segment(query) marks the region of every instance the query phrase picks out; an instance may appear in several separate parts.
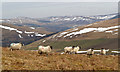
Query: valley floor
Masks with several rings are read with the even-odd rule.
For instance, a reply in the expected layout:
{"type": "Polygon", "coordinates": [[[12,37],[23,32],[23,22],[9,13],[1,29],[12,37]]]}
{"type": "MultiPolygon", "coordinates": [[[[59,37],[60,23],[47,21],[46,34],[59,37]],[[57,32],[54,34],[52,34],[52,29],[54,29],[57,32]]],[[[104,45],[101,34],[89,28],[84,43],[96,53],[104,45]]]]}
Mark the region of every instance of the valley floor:
{"type": "Polygon", "coordinates": [[[89,58],[90,57],[86,57],[88,56],[84,54],[81,54],[61,55],[57,53],[54,53],[47,56],[45,55],[40,55],[35,51],[21,50],[13,51],[9,51],[8,48],[3,48],[2,51],[2,69],[5,70],[118,70],[118,56],[116,55],[117,56],[109,55],[93,55],[93,56],[89,58]]]}

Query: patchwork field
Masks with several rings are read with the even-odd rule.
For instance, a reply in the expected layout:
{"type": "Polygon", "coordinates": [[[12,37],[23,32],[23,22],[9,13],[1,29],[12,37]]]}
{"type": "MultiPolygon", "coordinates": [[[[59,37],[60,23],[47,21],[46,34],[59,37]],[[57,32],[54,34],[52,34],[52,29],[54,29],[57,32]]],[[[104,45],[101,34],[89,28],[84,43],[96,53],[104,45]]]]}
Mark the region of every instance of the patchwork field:
{"type": "Polygon", "coordinates": [[[93,55],[93,56],[89,58],[90,57],[86,57],[88,56],[84,54],[75,54],[67,55],[69,54],[63,55],[54,52],[48,55],[49,56],[44,55],[40,55],[35,51],[25,50],[9,51],[9,49],[7,48],[2,48],[2,69],[5,70],[118,70],[118,56],[116,55],[117,56],[109,55],[93,55]]]}

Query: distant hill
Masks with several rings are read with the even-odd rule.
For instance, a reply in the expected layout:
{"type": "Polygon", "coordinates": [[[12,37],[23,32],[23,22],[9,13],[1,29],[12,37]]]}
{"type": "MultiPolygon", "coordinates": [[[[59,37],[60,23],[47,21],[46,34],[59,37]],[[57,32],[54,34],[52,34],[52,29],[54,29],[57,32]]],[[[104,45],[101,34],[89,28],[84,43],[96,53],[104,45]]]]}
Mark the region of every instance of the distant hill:
{"type": "MultiPolygon", "coordinates": [[[[15,42],[21,42],[25,44],[26,45],[38,40],[40,40],[40,43],[45,37],[45,41],[67,41],[78,40],[91,39],[108,38],[117,38],[118,34],[117,24],[118,20],[117,21],[118,14],[116,13],[112,14],[105,15],[89,16],[54,16],[43,18],[36,18],[22,17],[18,17],[10,19],[4,19],[0,20],[0,22],[3,22],[3,24],[1,23],[0,27],[2,30],[2,45],[5,46],[9,46],[10,43],[15,42]],[[102,27],[103,31],[100,31],[100,27],[102,27]],[[110,28],[112,29],[109,29],[110,28]],[[106,30],[107,29],[109,30],[106,30]]],[[[38,44],[39,46],[39,43],[38,44]]]]}
{"type": "Polygon", "coordinates": [[[94,23],[87,25],[81,26],[74,28],[66,30],[62,32],[60,32],[49,37],[39,40],[25,46],[24,48],[27,49],[38,49],[36,48],[40,45],[49,45],[53,46],[54,49],[59,49],[64,50],[62,49],[66,46],[71,46],[76,45],[74,46],[78,45],[82,46],[83,49],[87,49],[91,47],[93,47],[97,49],[100,49],[101,47],[113,49],[118,49],[118,30],[120,27],[118,24],[119,19],[118,21],[118,19],[113,19],[111,20],[107,20],[94,23]]]}
{"type": "Polygon", "coordinates": [[[60,32],[48,38],[49,39],[58,41],[56,40],[77,40],[88,39],[103,38],[117,38],[118,34],[118,29],[120,26],[118,25],[118,21],[120,20],[117,19],[113,19],[111,20],[107,20],[94,23],[91,24],[78,27],[66,30],[67,31],[60,32]]]}
{"type": "Polygon", "coordinates": [[[25,26],[36,27],[40,27],[44,28],[48,31],[54,32],[58,32],[66,30],[72,28],[80,26],[89,24],[100,21],[113,19],[118,18],[118,14],[116,13],[112,14],[103,15],[89,16],[54,16],[43,18],[36,18],[22,17],[18,17],[10,19],[3,19],[2,22],[13,24],[17,26],[25,26]]]}
{"type": "Polygon", "coordinates": [[[10,43],[15,42],[20,42],[24,44],[28,44],[35,41],[40,39],[52,33],[53,32],[49,32],[44,29],[45,28],[37,27],[37,28],[25,26],[16,26],[11,24],[3,23],[1,24],[0,25],[0,29],[2,29],[2,46],[9,46],[10,43]]]}

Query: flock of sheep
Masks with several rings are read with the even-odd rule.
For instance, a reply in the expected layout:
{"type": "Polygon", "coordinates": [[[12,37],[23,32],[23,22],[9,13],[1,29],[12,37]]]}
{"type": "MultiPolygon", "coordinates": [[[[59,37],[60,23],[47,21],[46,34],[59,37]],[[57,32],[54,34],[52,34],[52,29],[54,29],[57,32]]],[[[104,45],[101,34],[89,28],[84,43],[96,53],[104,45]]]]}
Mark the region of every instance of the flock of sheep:
{"type": "MultiPolygon", "coordinates": [[[[73,46],[69,47],[65,47],[64,49],[64,53],[62,54],[77,54],[81,48],[81,46],[73,46]]],[[[53,46],[39,46],[38,49],[38,53],[41,54],[47,54],[51,52],[53,48],[51,47],[53,46]]],[[[13,50],[20,50],[22,48],[23,44],[19,43],[12,43],[10,44],[10,48],[11,52],[13,50]]],[[[87,51],[85,51],[88,56],[90,56],[94,54],[95,53],[94,48],[92,48],[88,49],[87,51]]],[[[106,54],[109,50],[108,51],[103,48],[101,48],[100,53],[102,55],[106,55],[106,54]]]]}

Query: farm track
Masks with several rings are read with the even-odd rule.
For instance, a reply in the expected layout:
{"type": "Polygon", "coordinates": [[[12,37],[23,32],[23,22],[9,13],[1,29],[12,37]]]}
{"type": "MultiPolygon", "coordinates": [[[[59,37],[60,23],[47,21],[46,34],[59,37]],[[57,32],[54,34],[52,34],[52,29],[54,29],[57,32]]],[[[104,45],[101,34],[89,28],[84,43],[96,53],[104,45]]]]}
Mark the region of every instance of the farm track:
{"type": "Polygon", "coordinates": [[[64,55],[61,55],[57,53],[53,53],[48,55],[49,56],[43,55],[39,55],[36,51],[20,50],[13,51],[9,51],[8,48],[2,48],[2,70],[118,70],[118,56],[116,55],[117,56],[109,55],[94,55],[90,58],[86,57],[88,56],[84,54],[75,54],[77,55],[73,54],[69,55],[68,54],[64,55]]]}

